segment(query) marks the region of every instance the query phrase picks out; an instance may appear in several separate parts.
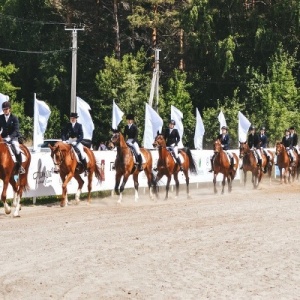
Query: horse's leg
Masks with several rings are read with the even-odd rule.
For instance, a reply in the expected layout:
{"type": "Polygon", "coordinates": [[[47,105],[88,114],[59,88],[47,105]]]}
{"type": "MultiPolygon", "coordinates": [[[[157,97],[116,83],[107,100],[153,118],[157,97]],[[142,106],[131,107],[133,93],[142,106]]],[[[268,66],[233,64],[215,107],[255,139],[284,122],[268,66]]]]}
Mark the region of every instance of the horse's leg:
{"type": "Polygon", "coordinates": [[[20,202],[23,190],[23,187],[24,183],[23,185],[19,176],[19,178],[17,182],[15,181],[13,177],[10,178],[10,183],[13,189],[13,207],[15,207],[15,209],[13,215],[15,217],[19,217],[19,212],[21,209],[21,207],[20,202]]]}
{"type": "Polygon", "coordinates": [[[119,187],[122,175],[120,172],[119,174],[116,170],[115,181],[115,185],[114,190],[117,195],[119,195],[119,187]]]}
{"type": "Polygon", "coordinates": [[[224,173],[222,183],[222,189],[221,194],[224,194],[225,181],[226,177],[224,173]]]}
{"type": "Polygon", "coordinates": [[[123,175],[123,179],[120,187],[120,193],[118,203],[121,203],[123,196],[122,198],[122,194],[125,188],[125,186],[127,182],[128,178],[131,175],[129,174],[131,173],[127,172],[123,175]]]}
{"type": "Polygon", "coordinates": [[[146,174],[147,180],[149,191],[149,195],[151,200],[153,200],[153,195],[151,187],[153,182],[153,177],[151,168],[148,167],[148,164],[144,170],[145,174],[146,174]]]}
{"type": "Polygon", "coordinates": [[[7,202],[6,199],[7,195],[7,191],[8,185],[9,184],[7,179],[6,178],[3,182],[3,188],[1,196],[1,199],[3,203],[5,212],[6,214],[10,214],[11,212],[11,208],[7,202]]]}
{"type": "Polygon", "coordinates": [[[218,174],[214,173],[213,181],[214,187],[214,191],[215,195],[217,192],[216,183],[216,179],[217,175],[218,174]]]}
{"type": "Polygon", "coordinates": [[[227,177],[228,190],[229,194],[232,190],[232,176],[231,178],[230,173],[227,177]]]}
{"type": "Polygon", "coordinates": [[[135,202],[138,202],[139,197],[138,192],[139,183],[138,182],[138,173],[134,173],[133,176],[134,183],[135,195],[134,200],[135,198],[135,202]]]}
{"type": "Polygon", "coordinates": [[[189,189],[189,177],[188,170],[186,169],[184,169],[184,173],[186,181],[186,190],[188,200],[190,198],[189,189]]]}
{"type": "MultiPolygon", "coordinates": [[[[79,204],[80,200],[80,196],[82,191],[82,186],[83,188],[84,181],[79,174],[75,172],[74,177],[78,183],[78,187],[77,191],[75,195],[75,203],[78,204],[79,204]]],[[[90,202],[90,187],[88,184],[88,205],[90,202]]],[[[90,171],[88,174],[88,178],[92,175],[93,175],[90,171]]]]}
{"type": "Polygon", "coordinates": [[[247,175],[247,171],[245,170],[243,170],[244,176],[244,186],[246,186],[247,175]]]}
{"type": "Polygon", "coordinates": [[[159,172],[156,176],[153,182],[154,188],[155,193],[157,198],[159,198],[158,188],[158,184],[157,184],[163,176],[163,174],[159,172]]]}
{"type": "Polygon", "coordinates": [[[68,204],[67,189],[67,185],[65,185],[65,178],[66,176],[64,174],[60,173],[61,181],[63,182],[62,187],[62,197],[60,202],[60,206],[63,207],[67,206],[68,204]]]}
{"type": "Polygon", "coordinates": [[[176,196],[175,196],[177,199],[179,192],[179,183],[178,176],[178,172],[175,172],[174,175],[175,186],[176,192],[176,196]]]}
{"type": "Polygon", "coordinates": [[[165,200],[169,199],[168,198],[169,188],[171,179],[171,175],[168,175],[166,187],[166,193],[164,201],[165,200]]]}

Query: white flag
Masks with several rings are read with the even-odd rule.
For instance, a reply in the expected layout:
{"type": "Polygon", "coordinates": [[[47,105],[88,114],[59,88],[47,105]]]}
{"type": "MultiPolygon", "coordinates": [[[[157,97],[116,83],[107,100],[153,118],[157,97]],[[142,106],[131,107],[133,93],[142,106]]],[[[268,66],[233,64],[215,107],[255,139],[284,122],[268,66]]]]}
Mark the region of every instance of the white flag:
{"type": "Polygon", "coordinates": [[[145,111],[145,126],[143,142],[144,148],[151,149],[153,149],[153,145],[152,145],[157,134],[157,131],[161,132],[162,131],[163,121],[156,111],[148,104],[146,102],[145,111]]]}
{"type": "Polygon", "coordinates": [[[239,111],[238,114],[238,132],[239,142],[246,142],[247,140],[247,136],[249,128],[251,124],[249,120],[239,111]]]}
{"type": "Polygon", "coordinates": [[[175,124],[174,128],[177,128],[180,136],[180,142],[178,143],[178,147],[181,148],[183,148],[182,138],[184,130],[183,123],[182,124],[183,113],[178,109],[175,106],[171,105],[171,119],[172,119],[176,122],[176,126],[175,124]]]}
{"type": "Polygon", "coordinates": [[[124,114],[117,105],[116,105],[114,100],[113,101],[112,121],[112,129],[118,129],[118,126],[121,121],[124,114]]]}
{"type": "Polygon", "coordinates": [[[43,143],[44,138],[44,134],[47,128],[48,120],[50,116],[51,112],[51,111],[48,105],[43,101],[36,99],[36,95],[34,95],[34,124],[33,145],[33,150],[36,151],[38,147],[39,144],[43,143]]]}
{"type": "MultiPolygon", "coordinates": [[[[9,101],[9,96],[5,95],[1,93],[0,94],[0,107],[2,107],[3,102],[8,101],[9,101]]],[[[4,111],[0,110],[0,114],[3,114],[3,112],[4,111]]]]}
{"type": "Polygon", "coordinates": [[[82,124],[84,139],[92,140],[94,128],[94,124],[91,117],[90,112],[91,109],[89,104],[79,97],[77,97],[77,111],[79,118],[79,123],[82,124]]]}
{"type": "Polygon", "coordinates": [[[200,114],[197,108],[196,109],[196,123],[195,130],[194,141],[194,145],[195,149],[199,149],[202,150],[203,148],[203,138],[205,131],[204,125],[200,114]]]}
{"type": "Polygon", "coordinates": [[[223,114],[222,110],[221,110],[218,116],[218,120],[220,124],[220,135],[222,132],[221,128],[224,126],[227,126],[224,114],[223,114]]]}

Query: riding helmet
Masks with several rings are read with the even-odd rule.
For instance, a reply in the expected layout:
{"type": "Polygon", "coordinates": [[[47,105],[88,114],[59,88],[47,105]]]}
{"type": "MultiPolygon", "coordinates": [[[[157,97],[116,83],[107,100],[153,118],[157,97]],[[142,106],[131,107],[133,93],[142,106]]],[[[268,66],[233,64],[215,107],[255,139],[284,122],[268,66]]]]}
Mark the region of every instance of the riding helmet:
{"type": "Polygon", "coordinates": [[[177,125],[176,124],[176,123],[172,118],[169,122],[169,124],[177,125]]]}
{"type": "Polygon", "coordinates": [[[2,108],[3,109],[9,108],[10,110],[11,106],[10,102],[6,101],[4,103],[3,101],[2,108]]]}
{"type": "Polygon", "coordinates": [[[254,125],[250,127],[250,130],[256,130],[256,127],[254,125]]]}
{"type": "Polygon", "coordinates": [[[132,114],[127,114],[126,119],[127,120],[134,120],[134,115],[132,114]]]}
{"type": "Polygon", "coordinates": [[[70,114],[70,118],[78,118],[79,117],[77,113],[75,112],[71,112],[70,114]]]}

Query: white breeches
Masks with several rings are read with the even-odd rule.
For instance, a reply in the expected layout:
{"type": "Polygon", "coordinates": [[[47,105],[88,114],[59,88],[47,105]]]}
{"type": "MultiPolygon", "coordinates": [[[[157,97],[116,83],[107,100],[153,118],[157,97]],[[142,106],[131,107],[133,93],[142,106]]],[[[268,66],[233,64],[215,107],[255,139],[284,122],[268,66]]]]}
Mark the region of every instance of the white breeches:
{"type": "Polygon", "coordinates": [[[132,143],[133,139],[128,139],[127,142],[131,147],[132,145],[135,150],[137,154],[138,155],[140,155],[141,154],[139,146],[137,142],[132,143]]]}
{"type": "Polygon", "coordinates": [[[18,140],[18,138],[14,138],[14,140],[13,138],[11,142],[15,147],[17,155],[20,154],[21,150],[20,151],[20,146],[18,140]]]}

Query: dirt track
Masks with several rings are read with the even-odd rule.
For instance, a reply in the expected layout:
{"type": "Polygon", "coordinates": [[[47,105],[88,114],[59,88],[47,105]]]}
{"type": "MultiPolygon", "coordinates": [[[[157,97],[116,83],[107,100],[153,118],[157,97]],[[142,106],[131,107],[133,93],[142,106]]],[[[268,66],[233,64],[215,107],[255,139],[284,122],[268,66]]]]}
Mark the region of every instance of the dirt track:
{"type": "Polygon", "coordinates": [[[58,205],[46,206],[22,206],[21,218],[14,218],[5,215],[2,206],[0,215],[1,237],[1,265],[0,276],[1,282],[0,299],[203,299],[299,299],[300,295],[300,184],[284,185],[274,181],[271,188],[267,182],[263,182],[258,190],[253,190],[249,183],[246,189],[235,182],[232,194],[213,195],[212,183],[191,191],[192,199],[186,199],[183,187],[179,199],[174,199],[174,193],[169,201],[163,201],[164,191],[161,191],[161,199],[152,203],[147,196],[142,196],[138,204],[133,203],[133,196],[127,194],[122,205],[116,205],[117,197],[94,200],[89,207],[84,200],[78,206],[72,205],[62,209],[58,205]]]}

